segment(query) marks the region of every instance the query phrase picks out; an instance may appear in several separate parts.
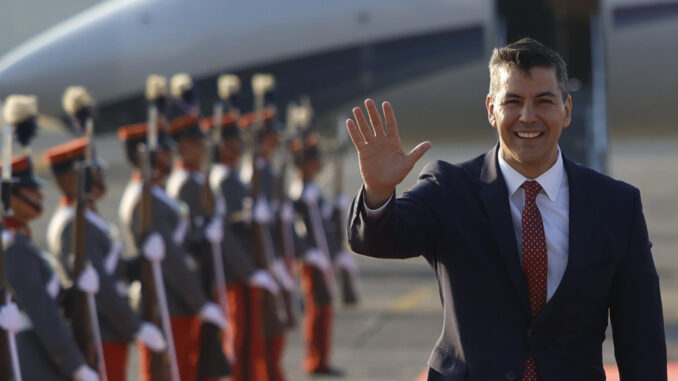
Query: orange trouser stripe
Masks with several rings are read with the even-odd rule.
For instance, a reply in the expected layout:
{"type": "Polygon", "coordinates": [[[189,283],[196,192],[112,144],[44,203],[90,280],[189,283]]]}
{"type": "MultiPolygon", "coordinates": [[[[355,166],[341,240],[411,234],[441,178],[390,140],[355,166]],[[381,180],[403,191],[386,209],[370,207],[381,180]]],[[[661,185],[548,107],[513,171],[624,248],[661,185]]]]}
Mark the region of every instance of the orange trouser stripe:
{"type": "Polygon", "coordinates": [[[331,304],[325,304],[321,305],[316,302],[315,293],[313,286],[314,272],[320,271],[313,266],[303,265],[301,269],[301,285],[304,296],[304,303],[305,309],[303,327],[303,332],[306,343],[306,356],[304,360],[303,367],[305,371],[310,372],[323,369],[329,369],[329,364],[332,318],[332,308],[331,304]]]}
{"type": "MultiPolygon", "coordinates": [[[[177,360],[181,381],[197,381],[198,374],[199,342],[199,337],[201,325],[201,320],[196,316],[176,316],[171,318],[172,333],[177,354],[177,360]]],[[[150,359],[151,351],[142,345],[139,345],[140,361],[140,379],[143,381],[151,381],[150,359]]]]}

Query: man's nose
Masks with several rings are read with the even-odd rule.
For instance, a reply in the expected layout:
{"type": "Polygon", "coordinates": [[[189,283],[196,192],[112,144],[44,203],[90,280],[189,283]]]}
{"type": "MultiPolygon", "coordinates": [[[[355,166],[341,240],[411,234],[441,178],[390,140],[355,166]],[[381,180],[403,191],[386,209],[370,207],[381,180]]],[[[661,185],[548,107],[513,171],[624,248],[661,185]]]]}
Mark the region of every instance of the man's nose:
{"type": "Polygon", "coordinates": [[[533,105],[529,102],[525,102],[521,110],[520,118],[520,122],[524,124],[532,124],[538,121],[537,120],[536,114],[533,105]]]}

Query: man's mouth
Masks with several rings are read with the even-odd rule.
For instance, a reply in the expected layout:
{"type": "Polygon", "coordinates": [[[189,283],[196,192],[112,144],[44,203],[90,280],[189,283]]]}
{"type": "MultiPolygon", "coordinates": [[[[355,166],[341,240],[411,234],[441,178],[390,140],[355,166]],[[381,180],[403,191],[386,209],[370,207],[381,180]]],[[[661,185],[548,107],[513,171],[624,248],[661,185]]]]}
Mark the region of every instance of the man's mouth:
{"type": "Polygon", "coordinates": [[[519,137],[525,139],[532,139],[540,136],[544,134],[541,132],[516,132],[515,134],[519,137]]]}

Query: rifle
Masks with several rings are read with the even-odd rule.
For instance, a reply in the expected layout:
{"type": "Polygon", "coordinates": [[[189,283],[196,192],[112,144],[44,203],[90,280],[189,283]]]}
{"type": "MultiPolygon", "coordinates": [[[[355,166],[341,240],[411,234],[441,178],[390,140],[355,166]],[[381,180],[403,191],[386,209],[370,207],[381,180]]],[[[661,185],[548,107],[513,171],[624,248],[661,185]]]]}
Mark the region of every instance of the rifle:
{"type": "MultiPolygon", "coordinates": [[[[162,328],[168,345],[167,349],[164,353],[151,352],[151,369],[153,381],[179,381],[179,373],[168,308],[161,267],[159,262],[152,262],[144,257],[141,263],[141,275],[143,306],[142,314],[144,319],[162,328]]],[[[158,139],[158,112],[155,105],[150,105],[149,110],[147,140],[147,145],[141,144],[138,150],[141,161],[141,166],[143,178],[143,183],[140,208],[141,214],[141,230],[139,234],[139,242],[144,242],[145,238],[153,231],[153,227],[151,183],[151,175],[154,165],[154,154],[157,149],[158,139]]]]}
{"type": "MultiPolygon", "coordinates": [[[[346,235],[346,220],[348,213],[347,207],[348,203],[348,199],[343,191],[344,159],[345,154],[348,148],[348,140],[347,131],[345,125],[345,119],[341,116],[337,118],[336,143],[336,156],[334,161],[334,210],[332,216],[334,222],[338,233],[336,238],[338,242],[336,242],[337,248],[345,248],[344,244],[346,235]]],[[[356,283],[355,274],[342,267],[340,272],[342,287],[342,300],[345,305],[353,305],[357,304],[359,299],[356,283]]]]}
{"type": "MultiPolygon", "coordinates": [[[[203,323],[201,327],[200,338],[201,345],[199,362],[200,374],[212,378],[227,376],[231,374],[231,365],[235,359],[234,339],[228,324],[224,331],[212,323],[203,323]],[[224,356],[224,341],[226,348],[224,356]]],[[[223,107],[222,102],[216,102],[214,106],[213,120],[214,128],[210,141],[210,147],[207,161],[204,169],[205,181],[201,189],[201,208],[206,221],[216,218],[224,218],[225,210],[217,210],[215,198],[209,182],[209,175],[211,164],[218,162],[218,153],[221,134],[223,107]]],[[[207,290],[207,294],[221,307],[227,322],[230,318],[221,244],[208,242],[211,260],[212,274],[205,274],[212,277],[212,282],[209,281],[211,290],[207,290]]]]}
{"type": "MultiPolygon", "coordinates": [[[[239,90],[240,84],[239,79],[234,75],[222,75],[219,79],[218,89],[220,101],[215,102],[213,114],[213,118],[214,128],[212,132],[209,159],[205,171],[206,182],[202,189],[203,197],[202,196],[203,203],[202,207],[206,216],[214,213],[215,207],[214,194],[209,184],[209,173],[211,165],[219,162],[219,147],[222,137],[222,131],[224,110],[224,106],[227,115],[235,115],[237,112],[231,99],[234,94],[239,90]]],[[[223,260],[220,248],[212,244],[212,255],[214,270],[214,279],[217,290],[217,302],[222,308],[227,319],[229,319],[229,310],[227,296],[227,288],[224,271],[223,260]]],[[[233,338],[229,336],[229,353],[234,354],[234,347],[233,338]]],[[[221,214],[220,218],[225,218],[224,214],[226,210],[216,211],[221,214]]]]}
{"type": "MultiPolygon", "coordinates": [[[[11,215],[10,202],[12,182],[12,126],[8,124],[3,127],[2,133],[4,145],[2,153],[2,161],[3,161],[1,186],[0,191],[0,201],[2,204],[2,208],[1,212],[3,217],[11,215]]],[[[14,374],[14,381],[21,381],[22,377],[19,364],[19,360],[15,337],[14,333],[3,331],[0,335],[0,380],[5,381],[11,381],[14,374]]],[[[6,284],[4,274],[4,246],[3,233],[5,228],[4,223],[0,220],[0,298],[0,302],[8,303],[11,302],[11,295],[6,284]]]]}
{"type": "MultiPolygon", "coordinates": [[[[274,85],[273,77],[269,75],[257,74],[252,77],[252,85],[255,95],[254,123],[251,132],[253,149],[251,194],[253,217],[252,221],[254,234],[253,254],[255,263],[258,267],[267,269],[273,274],[274,250],[270,227],[271,213],[269,205],[261,185],[261,174],[264,164],[263,159],[259,157],[261,150],[257,135],[264,126],[264,102],[266,93],[271,90],[274,85]]],[[[287,310],[285,303],[280,294],[274,294],[266,292],[263,300],[264,322],[264,330],[266,337],[274,336],[283,330],[288,321],[287,310]]]]}
{"type": "MultiPolygon", "coordinates": [[[[302,107],[289,103],[286,115],[286,129],[283,141],[287,149],[283,150],[281,156],[281,162],[275,185],[274,196],[280,207],[276,229],[277,236],[280,247],[288,269],[293,275],[296,284],[298,284],[298,274],[294,271],[296,259],[295,258],[295,246],[293,225],[294,213],[294,207],[286,190],[286,177],[288,170],[288,165],[292,159],[289,149],[289,144],[295,139],[299,127],[303,124],[303,120],[306,116],[302,107]]],[[[291,291],[284,290],[283,294],[287,308],[287,312],[290,326],[295,326],[301,314],[302,302],[297,288],[291,291]]]]}
{"type": "MultiPolygon", "coordinates": [[[[107,380],[103,350],[95,299],[93,295],[80,290],[74,289],[72,315],[74,334],[77,343],[85,357],[87,364],[93,369],[97,369],[101,380],[107,380]]],[[[88,139],[86,150],[86,157],[84,165],[79,165],[77,169],[77,194],[75,204],[75,215],[73,223],[73,244],[74,264],[73,279],[77,279],[87,266],[91,266],[87,253],[86,232],[87,224],[85,213],[88,203],[91,199],[92,173],[92,157],[93,121],[89,117],[86,122],[86,128],[85,132],[88,139]]]]}

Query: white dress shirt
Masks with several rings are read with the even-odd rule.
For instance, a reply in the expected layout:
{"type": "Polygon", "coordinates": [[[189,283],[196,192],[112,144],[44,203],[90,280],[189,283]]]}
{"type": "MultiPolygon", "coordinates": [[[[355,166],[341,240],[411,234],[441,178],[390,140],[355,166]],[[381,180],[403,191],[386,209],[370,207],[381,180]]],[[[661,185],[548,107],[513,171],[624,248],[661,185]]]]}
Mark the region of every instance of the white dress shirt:
{"type": "MultiPolygon", "coordinates": [[[[566,268],[568,259],[569,237],[569,185],[563,162],[562,156],[559,148],[557,161],[551,168],[535,179],[528,179],[513,168],[504,160],[501,146],[498,153],[498,163],[507,187],[514,232],[516,239],[519,256],[522,265],[522,213],[525,202],[525,193],[521,186],[525,181],[532,180],[537,181],[542,189],[535,199],[541,215],[545,234],[547,250],[547,301],[551,299],[560,284],[566,268]]],[[[390,200],[390,198],[385,204],[376,209],[370,209],[365,202],[364,207],[368,216],[375,217],[381,214],[390,200]]]]}
{"type": "Polygon", "coordinates": [[[519,256],[522,264],[522,213],[525,202],[525,193],[521,186],[525,181],[532,180],[537,181],[542,188],[536,199],[536,203],[539,209],[543,223],[547,249],[547,302],[553,296],[561,281],[568,261],[569,233],[569,185],[563,162],[562,156],[559,148],[557,162],[544,173],[535,179],[528,179],[513,168],[504,160],[501,147],[498,153],[498,163],[507,187],[515,237],[519,256]]]}

